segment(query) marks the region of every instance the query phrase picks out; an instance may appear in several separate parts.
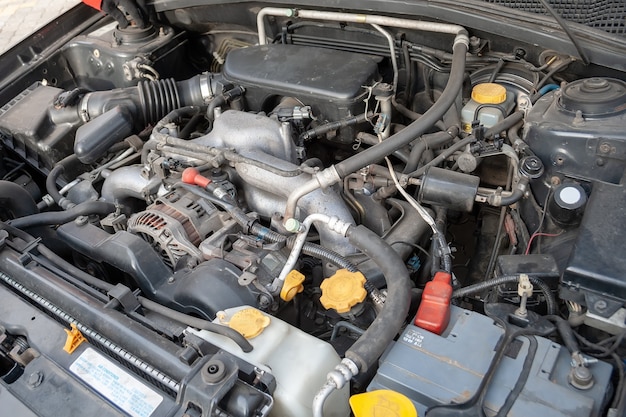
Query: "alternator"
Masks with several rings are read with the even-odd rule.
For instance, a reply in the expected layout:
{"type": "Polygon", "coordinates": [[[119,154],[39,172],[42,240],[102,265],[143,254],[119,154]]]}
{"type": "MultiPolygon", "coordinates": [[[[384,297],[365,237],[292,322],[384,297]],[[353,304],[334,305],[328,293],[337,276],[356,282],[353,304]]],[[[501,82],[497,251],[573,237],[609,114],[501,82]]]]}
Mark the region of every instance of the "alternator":
{"type": "Polygon", "coordinates": [[[141,237],[152,245],[160,254],[164,261],[169,267],[174,268],[183,257],[188,256],[193,260],[199,263],[203,260],[202,252],[197,248],[201,241],[223,227],[224,223],[228,218],[227,214],[218,210],[215,206],[208,202],[199,200],[192,194],[173,191],[158,199],[144,211],[133,215],[128,222],[128,231],[141,237]]]}

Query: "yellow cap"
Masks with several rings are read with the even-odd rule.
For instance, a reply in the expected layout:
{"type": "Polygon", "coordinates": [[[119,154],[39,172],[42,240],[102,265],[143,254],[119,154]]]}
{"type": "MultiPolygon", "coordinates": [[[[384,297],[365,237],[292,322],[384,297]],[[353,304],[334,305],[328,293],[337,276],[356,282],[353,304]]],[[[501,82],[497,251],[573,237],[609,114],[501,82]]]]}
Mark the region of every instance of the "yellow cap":
{"type": "Polygon", "coordinates": [[[288,302],[292,300],[297,294],[302,292],[305,287],[301,284],[305,281],[305,276],[297,270],[293,270],[286,276],[280,295],[281,299],[288,302]]]}
{"type": "Polygon", "coordinates": [[[355,417],[417,417],[418,414],[412,402],[405,396],[392,390],[378,390],[355,395],[350,398],[349,402],[355,417]]]}
{"type": "MultiPolygon", "coordinates": [[[[256,337],[263,332],[264,328],[268,327],[270,323],[270,317],[258,310],[253,308],[246,308],[235,313],[227,324],[231,328],[237,331],[248,339],[256,337]]],[[[217,317],[223,322],[223,317],[217,317]]]]}
{"type": "Polygon", "coordinates": [[[472,90],[471,98],[480,104],[499,104],[503,103],[506,99],[506,89],[502,86],[498,84],[492,83],[482,83],[476,85],[472,90]]]}
{"type": "Polygon", "coordinates": [[[363,301],[367,294],[363,284],[367,281],[361,272],[350,272],[345,269],[340,269],[331,277],[324,280],[321,285],[322,295],[320,299],[321,304],[327,309],[334,309],[339,313],[346,313],[355,305],[363,301]]]}

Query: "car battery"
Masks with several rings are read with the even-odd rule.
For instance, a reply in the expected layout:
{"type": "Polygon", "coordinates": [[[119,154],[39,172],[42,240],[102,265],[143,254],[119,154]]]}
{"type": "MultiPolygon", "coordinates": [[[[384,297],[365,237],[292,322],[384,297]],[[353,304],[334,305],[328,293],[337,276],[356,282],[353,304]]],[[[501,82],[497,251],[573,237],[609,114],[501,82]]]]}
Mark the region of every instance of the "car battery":
{"type": "MultiPolygon", "coordinates": [[[[394,345],[388,349],[381,359],[377,373],[368,387],[368,391],[387,389],[398,392],[408,397],[414,404],[419,416],[428,416],[427,410],[436,405],[465,403],[475,394],[495,355],[498,343],[503,339],[505,331],[489,317],[453,306],[450,324],[441,336],[411,325],[408,326],[394,345]]],[[[571,366],[571,355],[564,347],[543,337],[535,336],[523,336],[515,339],[507,348],[484,397],[483,406],[486,416],[496,415],[516,386],[529,354],[536,347],[529,375],[508,413],[507,417],[548,416],[570,416],[583,417],[600,416],[605,405],[607,396],[611,391],[610,382],[612,366],[601,361],[588,365],[595,382],[587,391],[576,388],[567,381],[571,366]]]]}

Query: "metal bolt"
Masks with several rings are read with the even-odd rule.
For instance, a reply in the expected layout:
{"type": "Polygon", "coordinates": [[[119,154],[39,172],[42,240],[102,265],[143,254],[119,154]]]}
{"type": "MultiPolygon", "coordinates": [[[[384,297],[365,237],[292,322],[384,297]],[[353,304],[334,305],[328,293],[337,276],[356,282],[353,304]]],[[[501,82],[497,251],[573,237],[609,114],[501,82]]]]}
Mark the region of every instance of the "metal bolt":
{"type": "Polygon", "coordinates": [[[30,375],[27,382],[28,384],[31,388],[35,388],[39,386],[43,382],[44,376],[42,372],[40,371],[36,371],[30,375]]]}
{"type": "Polygon", "coordinates": [[[561,179],[557,176],[554,176],[550,178],[550,183],[555,186],[560,184],[561,183],[561,179]]]}
{"type": "Polygon", "coordinates": [[[80,216],[75,219],[75,221],[76,225],[81,226],[82,226],[88,223],[89,219],[87,216],[80,216]]]}
{"type": "Polygon", "coordinates": [[[168,279],[168,283],[170,283],[170,284],[175,282],[175,278],[173,277],[169,277],[168,279]]]}
{"type": "Polygon", "coordinates": [[[572,368],[568,376],[568,380],[570,384],[576,388],[583,390],[590,389],[594,384],[594,380],[593,375],[589,369],[584,366],[577,366],[572,368]]]}
{"type": "Polygon", "coordinates": [[[611,151],[611,147],[609,143],[603,142],[605,143],[600,144],[599,149],[600,152],[606,154],[610,152],[611,151]]]}

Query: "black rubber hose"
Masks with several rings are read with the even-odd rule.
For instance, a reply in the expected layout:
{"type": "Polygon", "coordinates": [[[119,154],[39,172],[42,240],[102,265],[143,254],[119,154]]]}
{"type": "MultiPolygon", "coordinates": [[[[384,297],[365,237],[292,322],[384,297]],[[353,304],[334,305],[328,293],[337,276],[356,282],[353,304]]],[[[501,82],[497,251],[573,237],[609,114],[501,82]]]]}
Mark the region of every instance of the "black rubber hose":
{"type": "Polygon", "coordinates": [[[115,205],[113,204],[101,201],[88,201],[75,206],[74,207],[64,211],[49,212],[39,213],[13,220],[9,222],[11,226],[22,229],[38,226],[51,225],[57,225],[67,223],[75,219],[80,216],[93,215],[99,215],[103,216],[115,211],[115,205]]]}
{"type": "Polygon", "coordinates": [[[58,206],[65,210],[74,206],[75,204],[61,195],[57,187],[57,179],[64,173],[66,165],[70,165],[78,161],[78,157],[74,154],[72,154],[59,161],[55,167],[50,171],[46,179],[46,191],[51,196],[58,206]]]}
{"type": "Polygon", "coordinates": [[[465,76],[465,58],[468,46],[459,42],[454,45],[453,52],[453,58],[448,82],[444,90],[439,98],[424,115],[404,129],[393,135],[379,144],[336,164],[335,168],[341,179],[342,178],[370,164],[378,161],[409,143],[422,135],[444,116],[446,112],[455,101],[462,87],[465,76]]]}
{"type": "MultiPolygon", "coordinates": [[[[345,269],[351,272],[358,272],[357,266],[339,254],[322,246],[309,242],[305,242],[302,248],[302,253],[322,260],[334,264],[340,268],[345,269]]],[[[295,239],[289,238],[285,244],[290,249],[295,242],[295,239]]]]}
{"type": "Polygon", "coordinates": [[[477,139],[473,136],[469,136],[455,143],[446,149],[442,152],[436,157],[426,164],[412,172],[406,175],[410,177],[419,177],[423,175],[431,166],[435,166],[441,163],[453,154],[453,153],[462,149],[469,144],[474,143],[477,139]]]}
{"type": "Polygon", "coordinates": [[[191,118],[187,123],[184,128],[180,131],[179,136],[182,139],[188,139],[191,134],[200,123],[205,119],[205,115],[198,113],[191,118]]]}
{"type": "Polygon", "coordinates": [[[218,324],[199,318],[191,316],[169,308],[139,295],[138,300],[143,308],[192,327],[218,334],[229,338],[235,342],[243,351],[247,353],[252,351],[253,347],[246,338],[234,329],[218,324]]]}
{"type": "Polygon", "coordinates": [[[491,138],[499,134],[504,131],[506,131],[524,119],[524,112],[520,111],[516,111],[486,130],[484,136],[488,138],[491,138]]]}
{"type": "Polygon", "coordinates": [[[562,339],[566,347],[570,353],[580,352],[580,348],[573,331],[568,321],[559,316],[555,315],[549,315],[544,317],[556,324],[557,328],[562,339]]]}
{"type": "Polygon", "coordinates": [[[405,173],[409,173],[417,169],[419,161],[421,158],[424,151],[431,148],[437,148],[446,144],[454,139],[458,135],[459,131],[457,127],[452,127],[446,131],[421,136],[416,142],[411,150],[407,164],[403,172],[405,173]]]}
{"type": "Polygon", "coordinates": [[[32,197],[26,189],[13,182],[0,180],[0,205],[3,209],[7,210],[12,217],[15,218],[32,215],[39,212],[37,205],[32,197]]]}
{"type": "Polygon", "coordinates": [[[508,206],[513,204],[519,201],[524,195],[524,191],[518,188],[513,191],[513,193],[509,196],[501,197],[499,204],[497,206],[503,207],[504,206],[508,206]]]}
{"type": "Polygon", "coordinates": [[[235,99],[240,98],[245,92],[244,88],[240,86],[236,86],[229,90],[224,92],[220,95],[213,98],[208,105],[207,109],[206,114],[207,119],[212,123],[215,119],[215,109],[224,105],[230,102],[235,99]]]}
{"type": "MultiPolygon", "coordinates": [[[[486,290],[502,284],[515,282],[516,284],[519,280],[519,275],[507,275],[478,283],[462,288],[455,290],[452,295],[452,298],[460,298],[486,290]]],[[[546,300],[548,315],[554,315],[557,310],[555,298],[550,289],[543,280],[533,276],[529,276],[529,279],[532,284],[540,289],[546,300]]]]}
{"type": "Polygon", "coordinates": [[[209,104],[206,112],[206,116],[209,121],[213,122],[215,119],[215,109],[222,106],[226,104],[227,100],[226,99],[223,95],[220,95],[214,98],[213,98],[209,104]]]}
{"type": "Polygon", "coordinates": [[[495,196],[490,196],[488,199],[488,203],[493,206],[499,207],[503,207],[511,205],[519,201],[524,197],[526,188],[528,184],[529,180],[527,177],[522,175],[518,184],[516,188],[510,196],[500,197],[499,201],[496,201],[495,196]]]}
{"type": "Polygon", "coordinates": [[[94,287],[108,292],[114,288],[114,285],[91,275],[76,267],[59,256],[54,252],[42,244],[40,243],[37,247],[38,252],[44,257],[53,263],[57,267],[70,274],[82,281],[94,287]]]}
{"type": "Polygon", "coordinates": [[[65,169],[65,166],[59,164],[52,169],[49,173],[46,180],[46,191],[59,206],[63,209],[62,202],[67,200],[62,196],[57,188],[56,182],[60,175],[62,175],[65,169]]]}
{"type": "Polygon", "coordinates": [[[313,139],[320,136],[332,131],[351,126],[364,122],[374,115],[371,111],[366,114],[364,113],[359,115],[342,119],[337,121],[326,123],[304,132],[300,136],[300,140],[304,141],[313,139]]]}
{"type": "Polygon", "coordinates": [[[159,131],[165,127],[170,123],[175,123],[178,119],[186,117],[192,118],[197,115],[201,113],[204,109],[204,107],[198,106],[188,106],[175,109],[166,114],[163,118],[158,121],[154,128],[154,132],[160,133],[159,131]]]}
{"type": "Polygon", "coordinates": [[[387,286],[387,298],[381,311],[366,331],[346,352],[345,357],[352,360],[358,367],[361,373],[365,373],[375,363],[386,348],[400,330],[409,311],[411,295],[410,277],[400,256],[381,238],[373,232],[365,227],[361,226],[352,226],[348,229],[347,236],[351,243],[374,261],[381,270],[385,278],[387,286]]]}

